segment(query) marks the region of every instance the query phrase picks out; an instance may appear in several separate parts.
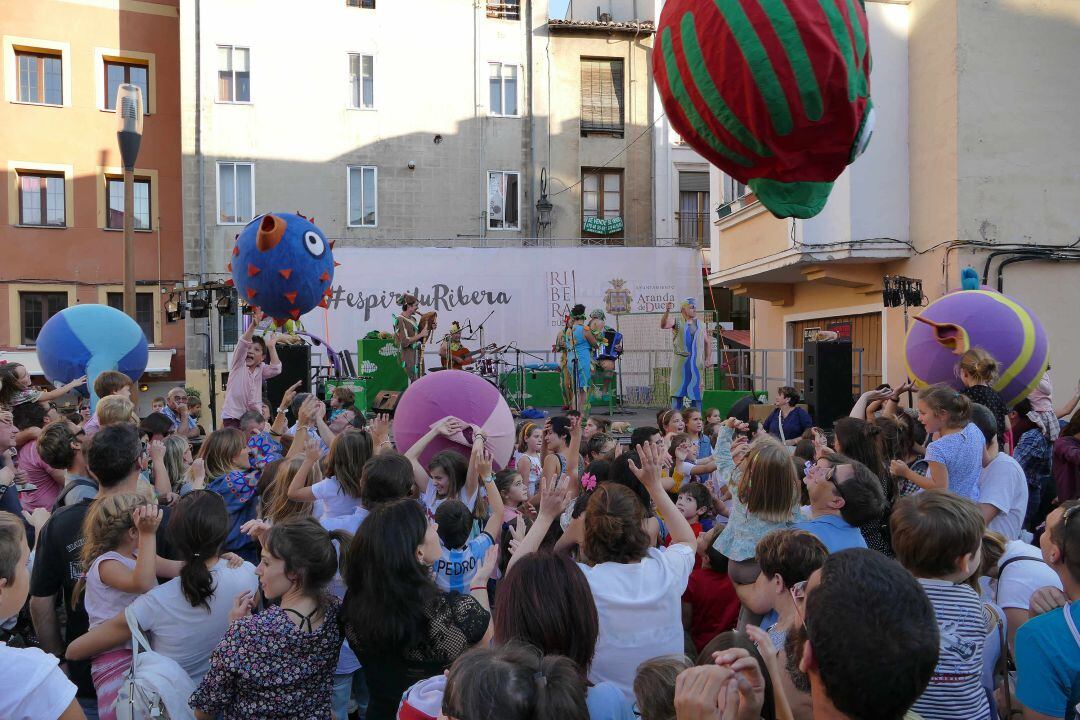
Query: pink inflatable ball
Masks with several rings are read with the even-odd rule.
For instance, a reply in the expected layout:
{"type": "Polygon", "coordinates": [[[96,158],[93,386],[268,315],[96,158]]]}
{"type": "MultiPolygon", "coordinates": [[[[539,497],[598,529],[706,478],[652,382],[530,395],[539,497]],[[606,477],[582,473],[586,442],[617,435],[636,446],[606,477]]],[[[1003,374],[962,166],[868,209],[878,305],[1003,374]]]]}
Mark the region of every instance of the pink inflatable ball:
{"type": "MultiPolygon", "coordinates": [[[[474,424],[483,429],[487,437],[486,446],[492,452],[494,469],[498,470],[508,465],[513,455],[515,435],[513,416],[507,403],[494,385],[480,377],[460,370],[444,370],[426,375],[409,386],[400,399],[395,412],[393,431],[398,450],[404,453],[429,431],[433,425],[445,417],[453,416],[468,424],[474,424]]],[[[429,444],[418,459],[424,467],[437,452],[450,449],[469,457],[472,432],[467,430],[459,443],[439,435],[429,444]]]]}

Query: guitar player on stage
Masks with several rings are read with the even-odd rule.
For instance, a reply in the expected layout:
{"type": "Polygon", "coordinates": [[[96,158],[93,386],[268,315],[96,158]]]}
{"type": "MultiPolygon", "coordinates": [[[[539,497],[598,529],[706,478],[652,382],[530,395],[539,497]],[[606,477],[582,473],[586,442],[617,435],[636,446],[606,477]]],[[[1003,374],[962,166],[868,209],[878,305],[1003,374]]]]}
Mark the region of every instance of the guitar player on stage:
{"type": "Polygon", "coordinates": [[[451,323],[449,332],[439,345],[439,355],[442,367],[450,369],[461,369],[474,363],[474,354],[461,344],[461,328],[459,323],[455,321],[451,323]]]}

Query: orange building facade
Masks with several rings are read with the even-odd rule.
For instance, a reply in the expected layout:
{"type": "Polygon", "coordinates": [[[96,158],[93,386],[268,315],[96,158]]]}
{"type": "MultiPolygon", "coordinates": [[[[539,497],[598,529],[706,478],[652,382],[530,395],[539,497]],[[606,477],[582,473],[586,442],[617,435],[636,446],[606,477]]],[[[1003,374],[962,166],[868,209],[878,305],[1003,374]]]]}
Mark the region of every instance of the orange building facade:
{"type": "Polygon", "coordinates": [[[183,265],[180,120],[179,0],[39,0],[0,5],[0,78],[4,92],[0,108],[0,275],[0,357],[39,370],[33,346],[42,323],[61,309],[80,303],[99,303],[122,307],[124,198],[114,105],[117,84],[130,82],[143,88],[146,117],[135,173],[135,269],[138,320],[151,346],[150,362],[141,382],[150,386],[141,404],[148,405],[150,397],[184,380],[184,325],[166,323],[161,290],[182,281],[183,265]]]}

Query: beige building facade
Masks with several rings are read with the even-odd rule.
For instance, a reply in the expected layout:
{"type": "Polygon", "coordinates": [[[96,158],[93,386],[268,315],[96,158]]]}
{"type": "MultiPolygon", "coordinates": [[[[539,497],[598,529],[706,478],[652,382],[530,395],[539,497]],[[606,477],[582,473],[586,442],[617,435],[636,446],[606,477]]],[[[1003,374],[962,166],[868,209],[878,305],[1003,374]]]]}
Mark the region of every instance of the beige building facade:
{"type": "MultiPolygon", "coordinates": [[[[1075,252],[1080,234],[1080,179],[1075,170],[1080,140],[1070,120],[1080,112],[1080,93],[1073,74],[1080,47],[1080,6],[1070,0],[980,3],[950,0],[913,0],[907,4],[866,2],[874,62],[871,84],[879,121],[867,152],[841,175],[822,214],[806,221],[773,218],[742,186],[713,169],[714,192],[725,199],[713,228],[711,281],[752,299],[751,328],[755,348],[801,349],[803,330],[848,323],[856,347],[861,347],[862,376],[853,379],[853,389],[904,379],[905,315],[903,309],[882,306],[882,278],[888,274],[920,279],[927,303],[956,288],[964,265],[988,272],[987,284],[1023,302],[1044,322],[1050,338],[1053,373],[1060,394],[1071,389],[1080,373],[1080,342],[1072,309],[1080,306],[1080,253],[1075,252]]],[[[801,377],[801,361],[794,355],[773,354],[767,374],[769,388],[801,377]]]]}
{"type": "MultiPolygon", "coordinates": [[[[547,2],[478,3],[454,0],[417,6],[380,0],[344,0],[300,6],[286,0],[179,0],[184,201],[185,275],[189,282],[224,280],[234,237],[251,218],[270,211],[302,212],[313,219],[338,246],[416,247],[421,263],[423,247],[539,247],[587,243],[652,245],[652,155],[650,135],[652,8],[632,3],[605,9],[616,15],[603,21],[549,20],[547,2]]],[[[239,317],[213,321],[216,366],[222,369],[238,332],[239,317]]],[[[206,364],[206,323],[188,323],[189,372],[197,378],[206,364]]]]}

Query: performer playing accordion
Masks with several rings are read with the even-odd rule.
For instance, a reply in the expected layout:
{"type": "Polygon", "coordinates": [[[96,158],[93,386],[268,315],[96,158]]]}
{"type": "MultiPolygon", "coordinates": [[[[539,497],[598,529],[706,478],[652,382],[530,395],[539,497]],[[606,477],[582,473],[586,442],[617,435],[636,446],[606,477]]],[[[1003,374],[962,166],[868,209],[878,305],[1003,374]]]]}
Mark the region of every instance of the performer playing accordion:
{"type": "Polygon", "coordinates": [[[623,351],[623,335],[614,329],[606,325],[606,317],[603,310],[597,309],[590,313],[590,328],[599,341],[598,345],[594,354],[595,365],[601,370],[610,371],[614,370],[616,360],[620,357],[623,351]]]}

